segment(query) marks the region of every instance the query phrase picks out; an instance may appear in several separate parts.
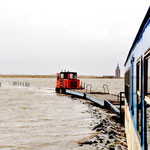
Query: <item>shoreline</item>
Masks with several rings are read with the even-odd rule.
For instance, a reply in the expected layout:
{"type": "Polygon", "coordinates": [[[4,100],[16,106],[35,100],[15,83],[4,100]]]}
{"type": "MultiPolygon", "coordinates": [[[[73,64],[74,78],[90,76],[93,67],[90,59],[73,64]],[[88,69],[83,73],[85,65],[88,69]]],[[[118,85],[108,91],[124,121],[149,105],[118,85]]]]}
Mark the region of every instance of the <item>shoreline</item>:
{"type": "MultiPolygon", "coordinates": [[[[1,74],[0,77],[1,78],[56,78],[56,75],[21,75],[15,74],[17,75],[13,74],[15,75],[3,74],[5,75],[1,74]]],[[[117,78],[113,77],[107,77],[97,76],[83,75],[78,75],[78,78],[81,79],[124,79],[124,77],[117,78]]]]}

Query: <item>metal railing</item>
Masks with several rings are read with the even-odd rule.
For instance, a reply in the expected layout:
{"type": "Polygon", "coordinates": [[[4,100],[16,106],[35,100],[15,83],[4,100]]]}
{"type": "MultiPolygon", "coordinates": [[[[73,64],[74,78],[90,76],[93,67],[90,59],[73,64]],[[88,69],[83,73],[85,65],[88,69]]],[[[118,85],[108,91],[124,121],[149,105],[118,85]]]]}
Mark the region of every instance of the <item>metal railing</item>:
{"type": "Polygon", "coordinates": [[[85,83],[82,83],[81,81],[80,86],[81,88],[85,89],[85,83]]]}
{"type": "Polygon", "coordinates": [[[124,106],[125,102],[125,92],[120,92],[118,95],[118,100],[120,103],[120,118],[122,118],[123,117],[122,106],[124,106]]]}
{"type": "Polygon", "coordinates": [[[13,82],[13,86],[17,86],[30,87],[30,82],[13,82]]]}
{"type": "Polygon", "coordinates": [[[109,92],[109,90],[108,85],[104,84],[103,85],[104,93],[110,93],[109,92]],[[107,92],[106,91],[107,88],[107,92]]]}
{"type": "Polygon", "coordinates": [[[91,88],[89,90],[90,92],[89,93],[91,93],[92,85],[91,84],[87,84],[86,87],[86,93],[88,93],[88,87],[91,88]]]}

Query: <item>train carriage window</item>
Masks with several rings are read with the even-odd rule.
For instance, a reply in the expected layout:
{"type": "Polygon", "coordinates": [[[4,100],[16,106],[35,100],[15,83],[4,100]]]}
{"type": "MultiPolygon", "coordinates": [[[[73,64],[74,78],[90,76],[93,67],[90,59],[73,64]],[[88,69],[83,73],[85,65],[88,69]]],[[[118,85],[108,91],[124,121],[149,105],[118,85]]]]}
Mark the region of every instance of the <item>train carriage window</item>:
{"type": "Polygon", "coordinates": [[[140,97],[141,87],[141,68],[140,61],[137,65],[137,88],[138,94],[140,97]]]}
{"type": "Polygon", "coordinates": [[[149,48],[148,53],[145,57],[144,66],[144,75],[145,73],[144,77],[145,91],[145,95],[146,101],[149,101],[148,103],[150,104],[150,50],[149,48]]]}
{"type": "Polygon", "coordinates": [[[149,98],[150,96],[150,59],[149,57],[146,61],[146,65],[145,63],[146,67],[145,66],[146,70],[146,87],[147,85],[146,90],[146,94],[149,98]]]}
{"type": "Polygon", "coordinates": [[[141,117],[141,110],[142,106],[141,101],[141,59],[137,64],[137,127],[140,139],[141,139],[141,120],[142,122],[141,117]]]}
{"type": "Polygon", "coordinates": [[[125,74],[125,95],[129,106],[130,104],[130,69],[128,69],[125,74]]]}

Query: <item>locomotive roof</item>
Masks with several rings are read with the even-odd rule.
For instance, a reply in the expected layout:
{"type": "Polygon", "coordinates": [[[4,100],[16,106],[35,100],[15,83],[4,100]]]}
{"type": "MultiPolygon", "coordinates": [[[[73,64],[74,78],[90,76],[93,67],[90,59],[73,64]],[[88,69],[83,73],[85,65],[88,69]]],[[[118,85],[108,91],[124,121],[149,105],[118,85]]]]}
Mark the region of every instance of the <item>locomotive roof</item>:
{"type": "Polygon", "coordinates": [[[133,43],[131,47],[126,60],[124,66],[125,66],[133,49],[134,47],[137,43],[138,42],[139,42],[142,36],[144,30],[150,22],[149,18],[150,20],[150,5],[149,8],[142,23],[137,34],[133,43]]]}
{"type": "Polygon", "coordinates": [[[77,74],[77,72],[71,72],[67,71],[69,72],[59,72],[62,73],[66,73],[73,74],[77,74]]]}

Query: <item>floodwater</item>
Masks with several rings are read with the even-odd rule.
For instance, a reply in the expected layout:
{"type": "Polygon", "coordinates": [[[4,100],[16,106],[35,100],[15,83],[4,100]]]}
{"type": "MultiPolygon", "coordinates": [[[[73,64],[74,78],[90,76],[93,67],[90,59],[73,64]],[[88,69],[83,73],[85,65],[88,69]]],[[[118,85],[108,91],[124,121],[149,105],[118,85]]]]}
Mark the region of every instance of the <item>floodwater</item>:
{"type": "MultiPolygon", "coordinates": [[[[90,129],[94,127],[96,121],[100,121],[100,119],[92,117],[90,112],[94,107],[89,111],[89,104],[82,104],[86,102],[84,102],[80,99],[73,99],[69,96],[56,94],[54,90],[56,82],[56,79],[30,79],[26,78],[22,79],[10,78],[1,78],[0,81],[2,85],[0,88],[0,131],[1,138],[0,139],[0,149],[5,150],[67,150],[74,149],[72,150],[89,149],[98,149],[98,147],[94,147],[90,145],[85,145],[83,146],[79,145],[79,141],[92,136],[96,132],[90,129]],[[30,82],[30,87],[18,86],[13,86],[13,82],[30,82]]],[[[93,89],[97,89],[105,83],[111,85],[110,92],[115,92],[119,89],[123,89],[123,79],[113,80],[111,79],[110,81],[106,80],[87,79],[82,81],[94,84],[93,85],[93,89]],[[116,86],[116,91],[114,89],[116,86]]],[[[100,110],[102,116],[107,117],[108,114],[104,112],[98,108],[95,108],[100,110]]]]}
{"type": "Polygon", "coordinates": [[[107,85],[108,87],[109,93],[116,94],[121,93],[119,92],[124,92],[124,79],[81,79],[82,83],[82,87],[83,86],[85,82],[85,86],[89,84],[90,85],[92,86],[91,90],[94,90],[104,92],[104,89],[105,88],[106,93],[107,92],[107,88],[105,87],[103,88],[103,85],[107,85]]]}

